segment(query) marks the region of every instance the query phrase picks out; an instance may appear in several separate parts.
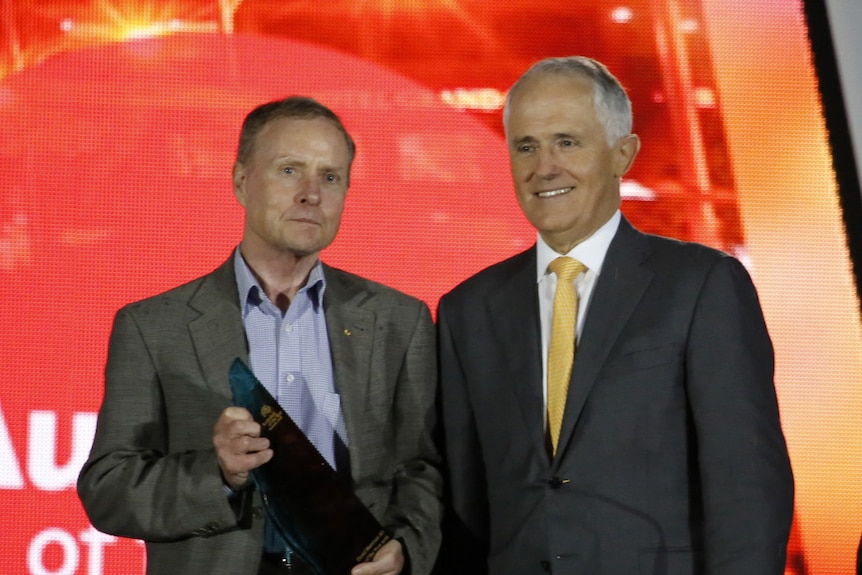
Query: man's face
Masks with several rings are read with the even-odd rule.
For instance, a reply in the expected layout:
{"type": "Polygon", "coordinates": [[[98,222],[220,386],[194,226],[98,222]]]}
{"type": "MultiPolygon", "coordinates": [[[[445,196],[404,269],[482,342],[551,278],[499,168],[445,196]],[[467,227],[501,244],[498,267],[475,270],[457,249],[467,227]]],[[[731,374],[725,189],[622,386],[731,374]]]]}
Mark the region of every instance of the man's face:
{"type": "Polygon", "coordinates": [[[594,105],[592,80],[576,76],[547,74],[526,81],[519,86],[510,101],[507,128],[507,139],[515,189],[521,207],[527,218],[551,247],[560,253],[565,253],[591,235],[611,217],[620,204],[620,179],[630,167],[639,148],[639,141],[635,135],[624,137],[613,146],[609,145],[604,127],[598,119],[594,105]]]}
{"type": "Polygon", "coordinates": [[[237,163],[234,168],[234,190],[239,203],[247,210],[243,244],[250,249],[272,254],[287,253],[300,257],[316,254],[332,242],[338,231],[348,185],[350,156],[344,136],[328,119],[276,118],[266,124],[256,136],[252,153],[245,163],[237,163]]]}

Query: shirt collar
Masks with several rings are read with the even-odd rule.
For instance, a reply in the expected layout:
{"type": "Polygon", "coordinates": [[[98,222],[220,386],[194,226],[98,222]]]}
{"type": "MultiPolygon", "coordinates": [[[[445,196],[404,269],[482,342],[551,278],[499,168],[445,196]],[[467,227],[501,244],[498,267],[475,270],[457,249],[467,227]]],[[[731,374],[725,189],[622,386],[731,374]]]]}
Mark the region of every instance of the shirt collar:
{"type": "MultiPolygon", "coordinates": [[[[250,308],[258,305],[268,298],[242,255],[239,246],[236,247],[234,261],[234,266],[240,302],[240,308],[245,318],[250,308]]],[[[304,295],[310,299],[315,310],[320,309],[322,305],[326,284],[325,276],[323,270],[322,262],[318,259],[311,271],[305,285],[299,290],[297,297],[304,295]]]]}
{"type": "MultiPolygon", "coordinates": [[[[622,217],[620,210],[616,210],[610,219],[588,238],[577,245],[565,255],[577,259],[586,266],[588,270],[599,274],[610,244],[618,229],[622,217]]],[[[548,264],[561,255],[548,246],[539,233],[537,243],[537,283],[541,281],[548,273],[548,264]]]]}

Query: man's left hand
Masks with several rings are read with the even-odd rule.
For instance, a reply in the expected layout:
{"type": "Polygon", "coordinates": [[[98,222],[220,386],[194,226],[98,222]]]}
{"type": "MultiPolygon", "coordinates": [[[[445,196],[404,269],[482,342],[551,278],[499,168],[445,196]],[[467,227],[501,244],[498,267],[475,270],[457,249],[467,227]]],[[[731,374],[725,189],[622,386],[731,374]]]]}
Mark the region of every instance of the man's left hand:
{"type": "Polygon", "coordinates": [[[351,570],[351,575],[398,575],[402,570],[404,566],[404,559],[401,542],[395,540],[390,540],[378,550],[371,562],[366,562],[358,564],[351,570]]]}

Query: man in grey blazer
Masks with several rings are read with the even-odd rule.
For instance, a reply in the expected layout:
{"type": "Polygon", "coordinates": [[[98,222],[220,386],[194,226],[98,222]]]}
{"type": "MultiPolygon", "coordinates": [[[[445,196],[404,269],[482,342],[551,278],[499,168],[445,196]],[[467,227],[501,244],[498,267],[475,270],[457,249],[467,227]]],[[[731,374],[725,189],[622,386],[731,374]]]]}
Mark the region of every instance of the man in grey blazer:
{"type": "Polygon", "coordinates": [[[352,575],[428,574],[438,549],[441,481],[437,452],[432,439],[436,377],[434,329],[428,307],[413,297],[321,263],[318,253],[336,237],[356,147],[336,114],[308,98],[294,97],[257,107],[244,120],[233,177],[235,196],[246,211],[242,243],[224,264],[211,273],[165,293],[124,307],[115,317],[106,370],[105,394],[91,455],[81,472],[77,490],[93,526],[107,533],[146,541],[148,574],[204,574],[309,573],[265,524],[261,499],[249,479],[249,472],[272,458],[272,450],[248,411],[232,406],[227,372],[235,358],[242,358],[339,472],[349,476],[359,497],[393,537],[370,561],[354,567],[352,575]]]}
{"type": "Polygon", "coordinates": [[[620,84],[603,65],[585,57],[547,59],[534,65],[511,89],[503,115],[516,194],[523,212],[539,233],[536,246],[474,275],[441,298],[438,321],[442,407],[451,504],[445,526],[440,572],[503,575],[782,575],[793,507],[793,481],[779,416],[773,381],[773,350],[751,278],[737,259],[704,246],[644,234],[634,229],[620,213],[620,181],[638,154],[641,141],[631,133],[631,104],[620,84]],[[557,281],[572,281],[577,295],[576,345],[558,437],[549,430],[548,352],[557,281]],[[561,255],[577,259],[587,267],[572,280],[559,280],[548,265],[561,255]]]}

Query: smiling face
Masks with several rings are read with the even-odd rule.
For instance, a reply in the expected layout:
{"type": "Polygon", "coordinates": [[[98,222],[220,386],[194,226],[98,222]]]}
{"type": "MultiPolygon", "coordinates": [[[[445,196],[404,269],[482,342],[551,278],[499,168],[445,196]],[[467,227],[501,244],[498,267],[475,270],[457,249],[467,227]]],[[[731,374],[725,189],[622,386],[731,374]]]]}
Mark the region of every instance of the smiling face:
{"type": "Polygon", "coordinates": [[[339,227],[348,185],[350,156],[343,133],[330,121],[324,118],[291,118],[279,117],[268,122],[255,137],[253,151],[245,162],[237,162],[234,168],[234,191],[239,203],[246,209],[243,254],[269,258],[287,254],[297,258],[314,257],[334,240],[339,227]]]}
{"type": "Polygon", "coordinates": [[[605,129],[595,113],[593,82],[588,78],[570,74],[549,74],[526,79],[516,87],[509,104],[506,130],[514,185],[520,205],[528,220],[555,251],[565,253],[592,234],[607,221],[620,206],[620,179],[631,166],[640,146],[638,136],[628,135],[609,146],[605,129]]]}

